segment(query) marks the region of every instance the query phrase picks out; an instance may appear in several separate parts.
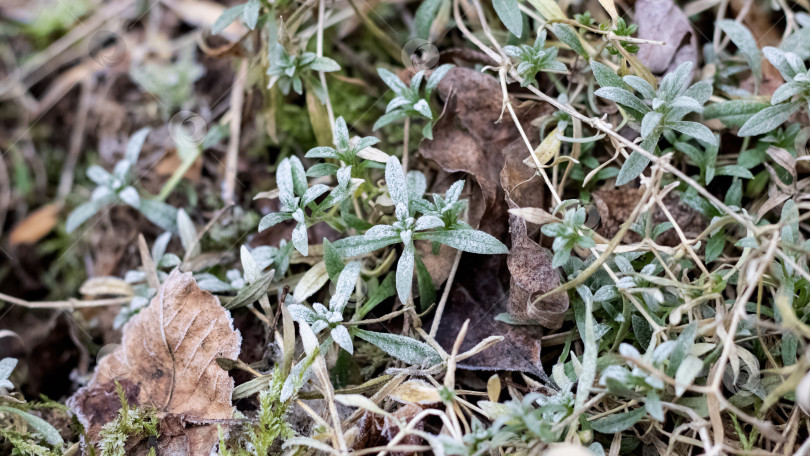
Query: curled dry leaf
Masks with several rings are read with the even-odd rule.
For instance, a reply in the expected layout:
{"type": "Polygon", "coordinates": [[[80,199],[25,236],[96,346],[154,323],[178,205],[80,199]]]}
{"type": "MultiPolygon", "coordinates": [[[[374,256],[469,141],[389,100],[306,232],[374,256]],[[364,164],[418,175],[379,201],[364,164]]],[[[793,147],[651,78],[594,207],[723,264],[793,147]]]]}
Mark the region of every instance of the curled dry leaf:
{"type": "MultiPolygon", "coordinates": [[[[499,174],[503,166],[503,158],[497,151],[502,150],[520,136],[508,114],[501,121],[502,95],[499,83],[494,77],[471,69],[457,67],[450,70],[438,85],[437,91],[445,106],[444,114],[434,127],[434,140],[421,142],[419,150],[423,157],[433,160],[449,173],[464,172],[471,174],[481,190],[483,198],[471,198],[469,223],[474,226],[480,221],[480,229],[496,236],[503,234],[502,220],[505,210],[502,200],[502,192],[499,182],[499,174]],[[487,217],[482,218],[485,212],[487,217]]],[[[528,126],[528,121],[541,116],[541,110],[550,109],[535,103],[530,103],[516,108],[518,118],[527,120],[524,126],[528,126]]],[[[518,105],[513,98],[512,105],[518,105]]]]}
{"type": "MultiPolygon", "coordinates": [[[[120,381],[132,406],[155,408],[162,421],[173,425],[166,429],[162,426],[158,445],[160,454],[208,454],[217,440],[217,426],[211,422],[231,419],[234,411],[231,401],[234,381],[217,365],[216,358],[234,359],[239,355],[241,335],[234,327],[229,314],[212,294],[199,288],[191,274],[174,271],[160,288],[151,303],[124,326],[122,346],[100,360],[92,381],[69,399],[68,404],[86,429],[90,444],[95,444],[102,426],[116,417],[120,406],[115,390],[115,381],[120,381]]],[[[139,453],[133,448],[131,454],[139,453]]]]}
{"type": "Polygon", "coordinates": [[[696,36],[687,16],[683,12],[672,0],[638,0],[635,5],[635,21],[638,25],[638,38],[659,41],[663,41],[665,45],[651,44],[640,44],[637,59],[653,73],[660,74],[671,72],[680,64],[686,62],[698,62],[698,48],[696,36]]]}
{"type": "Polygon", "coordinates": [[[526,220],[510,212],[522,206],[542,206],[544,189],[534,170],[526,166],[522,159],[529,154],[520,141],[516,141],[503,151],[505,162],[500,175],[501,183],[505,192],[505,199],[510,208],[509,222],[512,244],[507,261],[508,268],[511,275],[510,286],[509,314],[517,321],[524,322],[533,321],[551,329],[556,329],[562,326],[565,312],[570,308],[567,293],[559,293],[549,297],[539,303],[534,304],[534,297],[552,290],[560,285],[560,278],[557,269],[552,267],[552,254],[545,248],[533,241],[529,234],[526,220]]]}

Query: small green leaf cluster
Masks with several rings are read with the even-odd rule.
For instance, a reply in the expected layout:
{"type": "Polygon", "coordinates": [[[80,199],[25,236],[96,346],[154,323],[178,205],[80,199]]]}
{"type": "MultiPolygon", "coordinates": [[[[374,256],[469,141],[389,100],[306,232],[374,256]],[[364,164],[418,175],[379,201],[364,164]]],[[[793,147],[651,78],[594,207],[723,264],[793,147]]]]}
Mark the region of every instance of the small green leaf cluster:
{"type": "Polygon", "coordinates": [[[553,46],[546,48],[545,45],[547,32],[544,30],[537,35],[533,47],[525,44],[518,46],[505,46],[503,49],[507,55],[518,60],[519,62],[516,70],[522,79],[521,85],[525,87],[535,83],[537,72],[568,73],[565,64],[557,60],[558,48],[553,46]]]}
{"type": "Polygon", "coordinates": [[[627,361],[629,367],[614,365],[607,366],[601,373],[600,384],[616,395],[634,399],[644,400],[647,413],[656,420],[663,422],[665,417],[662,405],[662,399],[670,400],[682,396],[686,390],[704,370],[705,362],[698,357],[701,352],[694,344],[698,326],[694,322],[686,327],[677,339],[663,342],[643,356],[634,346],[623,342],[619,347],[619,352],[627,361]],[[675,391],[665,383],[659,373],[652,373],[639,365],[651,366],[676,381],[675,391]]]}
{"type": "Polygon", "coordinates": [[[795,112],[804,107],[810,112],[810,72],[800,57],[794,53],[771,47],[764,47],[763,52],[770,63],[779,71],[785,82],[775,90],[771,97],[771,105],[759,111],[744,123],[737,134],[742,137],[759,135],[773,130],[783,124],[795,112]]]}
{"type": "Polygon", "coordinates": [[[427,122],[421,131],[424,137],[432,140],[432,126],[437,119],[430,104],[431,95],[440,82],[454,65],[445,64],[436,68],[427,79],[424,90],[424,94],[421,93],[421,86],[425,76],[425,70],[418,71],[411,79],[410,85],[406,85],[393,73],[383,68],[378,68],[378,74],[385,84],[394,92],[395,96],[387,105],[385,114],[376,121],[373,127],[375,131],[393,122],[409,117],[424,118],[427,122]]]}
{"type": "Polygon", "coordinates": [[[289,310],[294,320],[305,323],[310,325],[313,333],[317,334],[325,329],[329,329],[331,338],[342,348],[351,354],[354,350],[351,337],[346,327],[342,325],[343,319],[343,313],[357,283],[360,272],[360,262],[354,261],[346,265],[338,278],[335,292],[330,300],[328,310],[322,303],[314,303],[312,308],[299,304],[290,305],[289,310]]]}
{"type": "MultiPolygon", "coordinates": [[[[373,148],[373,153],[371,147],[379,143],[379,139],[372,136],[353,139],[349,136],[348,128],[342,116],[336,119],[334,127],[334,147],[322,146],[311,149],[306,153],[305,158],[331,159],[340,161],[342,166],[351,167],[353,177],[362,177],[366,168],[380,168],[383,166],[378,164],[379,157],[386,154],[373,148]]],[[[336,174],[340,168],[336,163],[318,163],[307,170],[307,177],[318,177],[336,174]]]]}
{"type": "Polygon", "coordinates": [[[324,184],[316,184],[310,187],[307,180],[307,175],[300,160],[294,156],[282,160],[276,171],[276,181],[278,188],[278,194],[281,206],[279,212],[274,212],[263,217],[259,225],[259,232],[263,231],[279,223],[290,219],[295,220],[297,224],[292,234],[292,243],[299,252],[306,257],[308,253],[308,241],[307,228],[313,224],[328,219],[336,223],[335,218],[324,211],[350,197],[364,180],[351,178],[352,166],[346,166],[337,170],[337,186],[330,191],[329,187],[324,184]],[[328,192],[327,196],[318,203],[317,199],[328,192]]]}
{"type": "MultiPolygon", "coordinates": [[[[629,26],[623,18],[619,17],[613,26],[610,22],[601,23],[599,28],[603,31],[612,31],[616,36],[628,37],[632,36],[638,29],[638,24],[630,24],[629,26]]],[[[622,41],[621,45],[627,52],[635,54],[639,51],[639,46],[635,44],[622,41]]],[[[607,51],[612,55],[619,55],[620,51],[615,47],[613,43],[609,43],[606,47],[607,51]]]]}
{"type": "MultiPolygon", "coordinates": [[[[440,200],[434,198],[434,206],[430,207],[427,202],[420,202],[425,189],[424,176],[417,172],[411,172],[408,179],[398,159],[392,156],[386,164],[385,179],[391,199],[395,209],[395,219],[389,224],[378,224],[368,229],[364,235],[349,237],[338,240],[333,244],[343,256],[355,256],[370,252],[397,243],[403,243],[403,251],[397,264],[396,281],[397,294],[403,303],[407,302],[411,292],[412,279],[415,263],[414,240],[426,240],[447,245],[462,251],[484,254],[497,254],[508,253],[508,249],[499,241],[490,235],[481,231],[474,230],[456,220],[448,227],[442,217],[457,210],[457,197],[450,193],[444,203],[447,208],[447,199],[454,202],[445,214],[435,215],[437,207],[435,202],[440,200]],[[420,213],[420,209],[427,209],[430,213],[420,213]]],[[[454,192],[462,190],[459,185],[454,192]]]]}
{"type": "MultiPolygon", "coordinates": [[[[680,65],[672,72],[664,76],[657,91],[645,80],[633,74],[620,78],[606,66],[595,61],[590,64],[593,72],[601,87],[594,94],[615,102],[631,115],[636,122],[642,139],[641,147],[649,151],[654,152],[660,138],[666,130],[672,130],[684,134],[711,145],[718,146],[718,140],[709,128],[701,123],[681,120],[688,114],[702,112],[703,106],[712,94],[712,84],[708,81],[701,81],[690,86],[692,63],[686,62],[680,65]]],[[[649,163],[649,159],[634,151],[623,166],[617,178],[617,185],[622,185],[632,180],[642,173],[649,163]]]]}
{"type": "Polygon", "coordinates": [[[340,65],[335,61],[327,57],[318,57],[314,52],[304,52],[299,55],[289,53],[281,46],[277,44],[271,47],[269,58],[270,65],[266,73],[271,77],[267,88],[271,88],[277,84],[283,95],[288,95],[291,87],[298,95],[303,94],[304,81],[309,84],[323,104],[327,98],[326,90],[317,78],[313,76],[313,72],[334,72],[340,70],[340,65]]]}
{"type": "Polygon", "coordinates": [[[250,30],[255,30],[260,17],[261,0],[249,0],[245,3],[239,4],[226,9],[217,19],[211,27],[211,33],[215,35],[220,33],[234,22],[238,20],[250,30]]]}
{"type": "Polygon", "coordinates": [[[154,199],[142,198],[138,191],[134,186],[132,169],[137,161],[149,130],[148,128],[143,128],[132,135],[127,145],[124,158],[117,162],[112,173],[97,165],[90,166],[87,171],[87,177],[97,185],[91,196],[91,200],[76,207],[67,218],[66,225],[66,231],[70,233],[101,210],[106,205],[123,203],[136,209],[152,222],[167,231],[176,231],[177,210],[173,207],[154,199]]]}
{"type": "Polygon", "coordinates": [[[593,238],[593,232],[585,226],[587,216],[587,212],[584,207],[565,209],[565,206],[575,203],[572,201],[563,202],[554,212],[555,214],[561,210],[566,210],[562,220],[558,222],[545,224],[541,229],[543,234],[555,238],[552,245],[552,249],[554,253],[552,261],[552,267],[560,267],[566,264],[571,257],[571,252],[575,247],[584,248],[590,248],[595,246],[595,242],[593,238]]]}

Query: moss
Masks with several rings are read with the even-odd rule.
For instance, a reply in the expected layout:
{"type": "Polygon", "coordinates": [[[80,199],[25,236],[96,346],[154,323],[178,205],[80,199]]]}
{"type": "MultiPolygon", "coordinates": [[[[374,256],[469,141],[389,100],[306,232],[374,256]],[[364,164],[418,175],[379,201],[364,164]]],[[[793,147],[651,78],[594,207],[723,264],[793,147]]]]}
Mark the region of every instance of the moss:
{"type": "Polygon", "coordinates": [[[104,425],[99,434],[100,439],[98,446],[101,456],[125,456],[125,446],[127,441],[134,437],[140,439],[152,436],[158,436],[158,428],[159,420],[153,410],[141,409],[130,407],[123,389],[117,381],[116,388],[121,404],[121,408],[116,419],[104,425]]]}
{"type": "Polygon", "coordinates": [[[227,443],[222,428],[218,427],[220,440],[219,451],[219,456],[234,456],[267,455],[278,438],[291,438],[294,434],[286,420],[287,410],[287,404],[280,402],[280,396],[284,381],[277,368],[272,374],[273,378],[268,388],[259,393],[259,410],[255,420],[245,426],[241,435],[227,443]]]}

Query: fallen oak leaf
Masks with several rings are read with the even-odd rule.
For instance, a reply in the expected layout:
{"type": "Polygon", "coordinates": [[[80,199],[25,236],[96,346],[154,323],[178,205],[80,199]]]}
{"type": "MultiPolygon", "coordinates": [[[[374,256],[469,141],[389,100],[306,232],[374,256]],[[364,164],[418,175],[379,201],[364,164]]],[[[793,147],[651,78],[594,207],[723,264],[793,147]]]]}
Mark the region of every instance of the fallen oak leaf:
{"type": "Polygon", "coordinates": [[[190,454],[208,454],[217,441],[217,427],[210,422],[231,419],[234,411],[231,401],[234,382],[217,364],[216,358],[236,359],[240,352],[241,336],[234,328],[229,314],[212,294],[199,288],[190,273],[181,273],[175,270],[160,288],[150,304],[124,326],[122,346],[100,360],[90,384],[78,391],[68,400],[68,404],[85,428],[91,445],[96,443],[102,426],[116,417],[120,405],[115,390],[115,380],[121,383],[132,406],[154,408],[159,418],[178,417],[187,432],[180,432],[173,426],[174,432],[162,434],[157,444],[164,454],[177,454],[183,448],[190,454]]]}

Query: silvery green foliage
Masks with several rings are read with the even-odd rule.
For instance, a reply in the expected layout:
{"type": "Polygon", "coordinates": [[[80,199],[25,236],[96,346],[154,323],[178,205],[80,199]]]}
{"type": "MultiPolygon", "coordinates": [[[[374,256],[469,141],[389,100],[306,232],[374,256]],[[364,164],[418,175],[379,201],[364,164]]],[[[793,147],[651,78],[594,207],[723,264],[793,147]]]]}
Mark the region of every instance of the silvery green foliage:
{"type": "Polygon", "coordinates": [[[470,227],[464,221],[460,220],[467,205],[467,200],[460,200],[459,198],[464,186],[464,180],[453,183],[443,196],[434,193],[432,197],[433,202],[422,199],[421,194],[416,198],[412,198],[411,207],[424,214],[435,216],[441,219],[444,223],[445,228],[452,229],[456,228],[469,229],[470,227]]]}
{"type": "MultiPolygon", "coordinates": [[[[628,112],[636,122],[633,126],[640,132],[642,140],[641,147],[654,153],[661,135],[669,129],[684,134],[711,145],[718,145],[717,139],[709,128],[701,123],[681,120],[688,114],[702,112],[703,106],[712,95],[712,86],[710,81],[702,81],[689,86],[693,63],[687,62],[680,65],[672,72],[664,76],[656,91],[646,80],[634,75],[630,75],[620,78],[605,65],[593,61],[590,66],[601,87],[594,94],[615,102],[628,112]]],[[[616,185],[622,185],[628,183],[642,173],[649,163],[649,159],[634,151],[622,167],[617,178],[616,185]]]]}
{"type": "Polygon", "coordinates": [[[404,83],[394,74],[383,68],[378,68],[378,74],[385,84],[395,93],[395,97],[389,103],[386,109],[386,113],[375,122],[373,129],[376,130],[391,123],[411,116],[415,116],[427,120],[427,124],[423,128],[422,133],[425,138],[432,139],[432,127],[436,118],[429,102],[433,91],[438,85],[441,80],[454,65],[445,64],[436,68],[428,78],[425,86],[424,95],[419,92],[425,75],[425,70],[421,70],[412,77],[409,86],[404,83]]]}
{"type": "Polygon", "coordinates": [[[107,205],[123,203],[138,210],[153,223],[168,231],[176,231],[177,210],[173,207],[156,200],[141,197],[133,185],[132,168],[137,161],[142,147],[150,128],[143,128],[132,135],[126,147],[124,158],[116,163],[112,173],[97,165],[90,166],[87,171],[87,177],[97,185],[91,196],[91,200],[80,205],[74,209],[68,217],[66,223],[66,230],[69,234],[107,205]]]}
{"type": "Polygon", "coordinates": [[[249,29],[252,30],[256,27],[259,17],[261,4],[260,0],[249,0],[248,2],[237,5],[224,10],[211,27],[211,33],[215,35],[220,33],[224,30],[237,19],[249,29]]]}
{"type": "Polygon", "coordinates": [[[293,304],[288,307],[294,321],[306,323],[311,326],[312,331],[316,334],[327,328],[332,338],[338,345],[349,353],[353,353],[352,338],[343,323],[343,312],[349,299],[354,291],[359,275],[361,265],[359,261],[354,261],[347,264],[339,275],[335,292],[330,300],[328,309],[320,303],[313,304],[312,309],[302,304],[293,304]]]}
{"type": "Polygon", "coordinates": [[[503,408],[499,412],[489,430],[495,435],[502,434],[516,435],[521,436],[525,439],[537,440],[548,443],[558,441],[565,428],[554,431],[553,427],[571,414],[574,408],[574,396],[569,390],[563,389],[549,396],[538,393],[529,393],[521,399],[515,399],[505,402],[503,408]]]}
{"type": "Polygon", "coordinates": [[[762,54],[756,44],[756,41],[751,33],[745,26],[740,23],[730,19],[725,19],[716,23],[731,40],[737,48],[751,69],[755,82],[756,89],[758,88],[762,78],[761,62],[762,58],[762,54]]]}
{"type": "Polygon", "coordinates": [[[9,380],[10,375],[18,363],[18,359],[8,357],[0,360],[0,388],[3,388],[7,390],[10,390],[14,388],[14,386],[9,380]]]}
{"type": "Polygon", "coordinates": [[[440,355],[428,344],[399,334],[383,333],[369,331],[357,328],[353,328],[352,334],[376,346],[388,354],[396,358],[409,364],[426,367],[438,364],[442,362],[440,355]]]}
{"type": "MultiPolygon", "coordinates": [[[[365,167],[375,164],[358,156],[364,150],[379,143],[379,139],[371,136],[360,138],[354,142],[350,141],[349,132],[345,121],[342,116],[336,119],[334,127],[334,147],[322,146],[311,149],[306,153],[305,158],[337,159],[345,166],[351,167],[356,176],[360,178],[365,167]]],[[[335,174],[340,166],[330,163],[319,163],[307,169],[307,176],[316,177],[335,174]]]]}
{"type": "Polygon", "coordinates": [[[759,135],[772,131],[784,123],[795,112],[804,106],[810,113],[810,73],[801,58],[796,54],[772,47],[764,47],[763,52],[768,60],[780,73],[786,82],[774,91],[771,97],[771,106],[764,108],[746,121],[737,134],[742,137],[759,135]]]}
{"type": "MultiPolygon", "coordinates": [[[[394,205],[396,221],[390,224],[379,224],[368,229],[364,235],[350,237],[338,240],[333,245],[344,256],[356,256],[398,243],[403,243],[403,252],[398,261],[396,273],[396,289],[400,299],[404,304],[410,296],[415,257],[414,240],[422,239],[439,242],[460,250],[476,253],[489,254],[508,253],[508,249],[499,241],[488,234],[459,225],[457,219],[449,229],[440,215],[429,213],[416,216],[422,209],[431,210],[425,203],[410,204],[414,198],[420,198],[424,190],[423,179],[410,172],[407,178],[398,159],[392,156],[386,164],[385,178],[389,194],[394,205]],[[409,182],[411,187],[422,189],[412,192],[409,188],[409,182]]],[[[460,185],[452,189],[449,199],[458,198],[452,194],[462,191],[460,185]]]]}
{"type": "Polygon", "coordinates": [[[567,73],[567,69],[565,65],[556,59],[559,48],[553,46],[546,48],[545,45],[547,33],[544,29],[536,38],[533,46],[526,45],[514,46],[505,46],[503,49],[506,54],[520,61],[516,70],[522,79],[521,85],[525,87],[535,83],[537,72],[567,73]]]}
{"type": "Polygon", "coordinates": [[[321,101],[325,102],[327,95],[318,78],[314,77],[313,72],[334,72],[340,70],[339,64],[328,57],[319,57],[313,52],[304,52],[299,55],[289,55],[281,45],[276,44],[270,47],[269,54],[270,66],[266,72],[271,77],[267,88],[272,88],[276,83],[284,95],[288,95],[291,87],[298,95],[303,94],[303,82],[307,82],[321,101]]]}
{"type": "Polygon", "coordinates": [[[558,208],[554,213],[561,209],[565,211],[563,220],[561,222],[545,224],[541,229],[543,234],[555,238],[552,245],[554,253],[552,263],[552,267],[556,268],[562,266],[567,263],[571,256],[571,252],[574,247],[587,248],[594,247],[593,232],[584,225],[587,217],[587,213],[584,207],[564,209],[565,202],[561,203],[562,208],[558,208]]]}
{"type": "Polygon", "coordinates": [[[328,191],[329,187],[323,184],[316,184],[310,188],[302,163],[296,156],[283,159],[276,170],[276,181],[278,188],[281,207],[279,212],[269,214],[263,217],[259,225],[260,232],[281,222],[292,219],[296,221],[297,225],[292,234],[292,242],[296,249],[305,257],[308,253],[308,241],[307,230],[308,226],[319,221],[319,217],[323,215],[323,211],[339,203],[350,196],[362,182],[351,178],[351,166],[344,167],[338,170],[337,175],[338,184],[319,204],[315,201],[328,191]],[[310,210],[309,216],[305,211],[310,210]]]}

